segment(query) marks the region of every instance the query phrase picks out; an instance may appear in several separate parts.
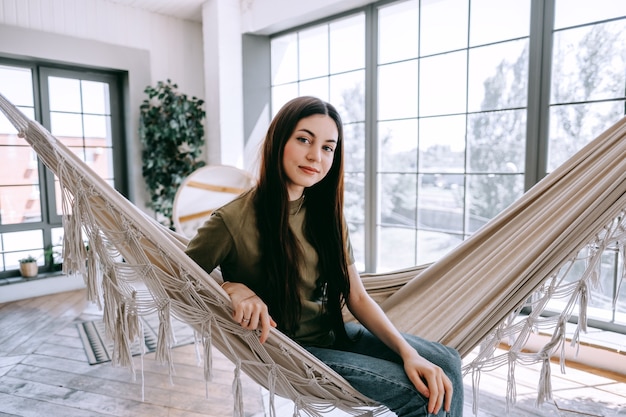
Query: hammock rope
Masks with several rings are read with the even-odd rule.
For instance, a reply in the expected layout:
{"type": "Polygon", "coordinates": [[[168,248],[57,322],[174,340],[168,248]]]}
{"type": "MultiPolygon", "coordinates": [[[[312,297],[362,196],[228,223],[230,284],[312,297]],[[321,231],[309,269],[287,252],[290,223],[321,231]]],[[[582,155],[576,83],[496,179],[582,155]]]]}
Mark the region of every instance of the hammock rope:
{"type": "MultiPolygon", "coordinates": [[[[565,348],[565,324],[578,305],[580,321],[572,342],[576,344],[584,331],[589,290],[598,283],[600,259],[605,248],[615,250],[624,259],[626,188],[626,117],[601,135],[439,262],[382,274],[363,274],[364,285],[400,330],[453,346],[465,357],[480,346],[476,357],[463,368],[466,373],[471,372],[474,385],[474,412],[477,413],[480,373],[501,366],[508,366],[507,405],[515,402],[515,363],[543,363],[538,389],[538,402],[550,399],[550,356],[565,348]],[[550,342],[537,353],[522,351],[531,334],[554,328],[550,342]],[[562,314],[552,317],[541,316],[550,299],[567,298],[562,314]],[[587,265],[578,278],[568,281],[568,271],[577,270],[580,263],[587,265]],[[510,347],[503,356],[494,353],[502,340],[508,340],[510,347]],[[520,309],[529,306],[532,312],[520,320],[520,309]]],[[[88,299],[101,306],[106,327],[115,344],[114,364],[128,367],[135,373],[130,346],[141,332],[139,316],[156,313],[160,316],[156,357],[174,371],[170,350],[174,343],[170,317],[175,317],[195,329],[198,355],[203,359],[206,383],[211,379],[211,351],[214,346],[236,365],[233,381],[234,417],[244,416],[240,377],[242,371],[269,391],[270,416],[275,416],[274,395],[289,398],[294,402],[294,415],[320,416],[336,407],[351,415],[379,415],[387,410],[358,392],[339,375],[275,328],[266,343],[260,345],[257,332],[245,330],[231,320],[230,300],[219,284],[222,280],[218,269],[208,274],[183,252],[188,240],[156,222],[110,186],[36,121],[30,120],[0,94],[0,109],[60,181],[63,201],[64,249],[64,273],[82,275],[86,283],[88,299]]]]}

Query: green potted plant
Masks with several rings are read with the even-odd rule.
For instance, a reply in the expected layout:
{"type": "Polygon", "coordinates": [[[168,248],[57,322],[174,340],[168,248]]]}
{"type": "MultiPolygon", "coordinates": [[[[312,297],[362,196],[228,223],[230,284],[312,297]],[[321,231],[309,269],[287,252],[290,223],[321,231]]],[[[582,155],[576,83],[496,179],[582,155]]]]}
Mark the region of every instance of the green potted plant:
{"type": "Polygon", "coordinates": [[[206,114],[202,107],[204,101],[195,97],[191,98],[177,91],[177,86],[168,79],[166,83],[159,81],[156,87],[149,86],[143,91],[148,95],[148,99],[144,100],[140,108],[140,126],[139,130],[142,146],[143,174],[150,197],[148,207],[154,210],[158,220],[163,224],[173,229],[173,204],[176,192],[183,181],[190,173],[206,164],[199,159],[204,143],[204,131],[203,120],[206,114]]]}
{"type": "Polygon", "coordinates": [[[30,255],[26,256],[26,257],[19,259],[20,272],[23,277],[28,278],[36,277],[38,274],[38,268],[37,259],[30,255]]]}

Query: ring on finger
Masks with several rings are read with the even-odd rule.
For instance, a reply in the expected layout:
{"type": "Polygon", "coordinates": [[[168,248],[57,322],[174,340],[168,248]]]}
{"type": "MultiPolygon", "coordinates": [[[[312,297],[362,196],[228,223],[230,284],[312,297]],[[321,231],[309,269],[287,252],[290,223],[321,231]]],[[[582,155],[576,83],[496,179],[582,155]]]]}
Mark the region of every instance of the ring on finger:
{"type": "Polygon", "coordinates": [[[243,322],[248,322],[251,320],[249,319],[244,318],[242,321],[243,322]]]}

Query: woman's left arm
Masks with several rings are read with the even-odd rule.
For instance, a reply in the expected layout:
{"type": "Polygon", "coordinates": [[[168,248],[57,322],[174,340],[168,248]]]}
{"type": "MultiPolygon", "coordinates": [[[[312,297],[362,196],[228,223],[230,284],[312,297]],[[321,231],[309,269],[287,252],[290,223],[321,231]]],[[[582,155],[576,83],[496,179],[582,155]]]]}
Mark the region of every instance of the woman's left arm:
{"type": "Polygon", "coordinates": [[[372,333],[402,358],[406,374],[420,393],[429,399],[428,408],[429,413],[437,414],[442,405],[446,411],[450,411],[452,392],[452,384],[441,368],[422,357],[402,336],[377,303],[367,293],[355,265],[351,264],[349,268],[350,284],[350,294],[347,303],[347,307],[355,318],[372,333]]]}

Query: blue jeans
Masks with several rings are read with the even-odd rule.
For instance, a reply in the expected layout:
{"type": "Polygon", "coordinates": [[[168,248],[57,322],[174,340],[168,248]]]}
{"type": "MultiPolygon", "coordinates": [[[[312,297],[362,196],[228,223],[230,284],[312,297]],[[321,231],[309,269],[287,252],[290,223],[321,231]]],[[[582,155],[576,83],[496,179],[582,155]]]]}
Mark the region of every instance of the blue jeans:
{"type": "MultiPolygon", "coordinates": [[[[357,390],[371,399],[385,405],[399,417],[421,417],[430,416],[427,410],[428,399],[418,392],[407,377],[400,357],[360,324],[346,323],[346,331],[352,339],[361,332],[361,336],[344,350],[330,348],[306,347],[307,350],[343,377],[357,390]]],[[[428,341],[413,335],[403,334],[405,338],[417,351],[423,357],[442,368],[453,384],[453,393],[450,414],[446,413],[442,408],[437,416],[461,417],[463,413],[463,378],[461,368],[461,359],[457,351],[441,344],[428,341]]]]}

